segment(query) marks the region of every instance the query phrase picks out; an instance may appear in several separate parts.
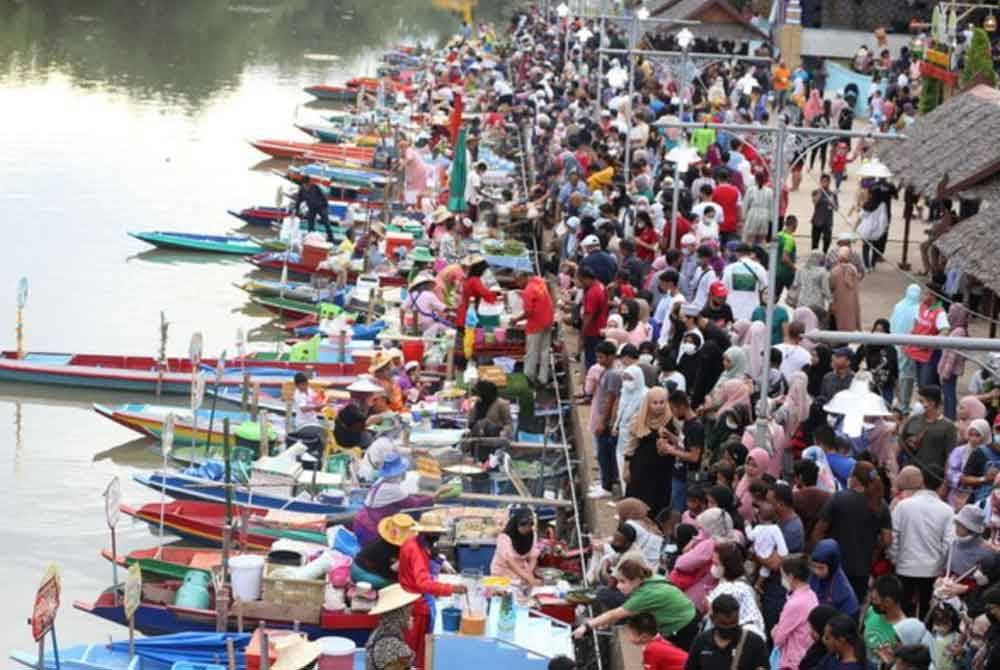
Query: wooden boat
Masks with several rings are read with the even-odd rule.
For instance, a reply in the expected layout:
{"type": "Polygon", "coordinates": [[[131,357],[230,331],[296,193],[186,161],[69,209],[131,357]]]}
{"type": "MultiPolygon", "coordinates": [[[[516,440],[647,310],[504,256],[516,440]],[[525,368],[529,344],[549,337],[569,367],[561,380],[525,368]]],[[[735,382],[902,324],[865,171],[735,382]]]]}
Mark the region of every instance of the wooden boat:
{"type": "Polygon", "coordinates": [[[197,234],[169,231],[149,231],[147,232],[128,232],[130,236],[161,248],[240,255],[250,255],[259,253],[264,250],[248,237],[235,235],[221,236],[197,234]]]}
{"type": "Polygon", "coordinates": [[[311,181],[324,185],[334,183],[348,185],[380,192],[387,183],[386,173],[372,169],[359,169],[319,164],[310,164],[289,167],[287,175],[290,179],[299,180],[307,176],[311,181]]]}
{"type": "MultiPolygon", "coordinates": [[[[357,510],[357,506],[330,503],[320,500],[299,499],[279,492],[283,489],[276,487],[249,490],[242,487],[234,487],[232,493],[234,505],[252,505],[255,509],[268,510],[279,510],[327,517],[331,521],[349,521],[357,510]]],[[[223,483],[175,473],[156,472],[133,474],[133,480],[156,491],[164,491],[170,496],[180,500],[191,500],[217,504],[222,507],[225,501],[225,487],[223,483]]],[[[339,476],[328,473],[316,473],[318,480],[330,486],[339,485],[342,481],[339,476]]],[[[300,475],[300,484],[307,487],[310,483],[313,475],[311,470],[300,475]]],[[[315,542],[323,541],[304,538],[294,538],[315,542]]],[[[200,453],[204,450],[196,447],[192,451],[200,453]]],[[[338,498],[342,495],[338,491],[332,494],[338,498]]]]}
{"type": "Polygon", "coordinates": [[[322,160],[346,160],[355,161],[370,165],[374,157],[374,149],[370,147],[360,147],[350,144],[331,145],[319,142],[303,142],[287,140],[266,139],[250,140],[251,145],[260,151],[275,158],[293,160],[300,160],[306,158],[307,154],[322,160]]]}
{"type": "Polygon", "coordinates": [[[144,581],[171,579],[183,580],[186,574],[192,570],[200,570],[211,576],[212,569],[222,563],[222,554],[220,550],[189,547],[166,546],[135,550],[125,555],[114,555],[107,548],[101,551],[102,557],[124,568],[139,563],[144,581]]]}
{"type": "MultiPolygon", "coordinates": [[[[332,270],[320,269],[313,265],[308,265],[300,262],[298,254],[292,254],[291,260],[287,263],[289,276],[303,277],[307,279],[314,275],[322,277],[335,278],[336,274],[332,270]]],[[[260,269],[281,272],[285,262],[284,253],[277,253],[269,252],[250,257],[247,260],[260,269]]],[[[380,279],[380,286],[405,286],[406,281],[404,277],[392,275],[382,275],[380,279]]],[[[356,276],[349,274],[348,282],[355,280],[356,276]]]]}
{"type": "MultiPolygon", "coordinates": [[[[226,210],[230,215],[242,221],[247,225],[280,228],[282,221],[293,213],[286,208],[263,206],[254,206],[237,211],[233,210],[226,210]]],[[[348,216],[348,202],[330,201],[329,208],[330,219],[343,220],[348,216]]],[[[338,226],[332,226],[335,236],[346,232],[345,228],[338,226]]],[[[304,219],[301,223],[302,228],[307,227],[304,219]]]]}
{"type": "Polygon", "coordinates": [[[324,143],[337,145],[345,143],[351,143],[363,147],[376,147],[381,140],[380,136],[368,134],[362,134],[348,128],[329,125],[323,126],[312,124],[295,124],[296,128],[324,143]]]}
{"type": "Polygon", "coordinates": [[[236,286],[253,295],[272,297],[283,297],[307,303],[314,302],[320,302],[329,291],[318,289],[309,283],[303,282],[287,282],[283,283],[279,281],[259,279],[249,279],[236,286]]]}
{"type": "MultiPolygon", "coordinates": [[[[250,414],[226,409],[217,409],[214,413],[214,422],[211,409],[198,409],[193,416],[190,409],[172,406],[131,403],[110,407],[95,403],[92,407],[96,413],[142,435],[156,439],[161,438],[167,415],[173,413],[175,418],[174,435],[177,444],[223,445],[223,423],[226,418],[230,420],[230,447],[238,443],[234,432],[240,424],[250,420],[250,414]],[[197,423],[192,419],[197,416],[197,423]]],[[[275,435],[273,439],[279,439],[282,432],[282,424],[273,424],[275,435]]]]}
{"type": "MultiPolygon", "coordinates": [[[[204,546],[221,546],[226,505],[214,502],[184,500],[165,503],[151,503],[138,508],[122,505],[121,512],[146,522],[154,529],[159,528],[161,508],[164,516],[164,528],[186,540],[204,546]]],[[[269,513],[267,508],[255,507],[237,508],[235,514],[238,518],[244,509],[249,511],[250,516],[246,532],[241,531],[239,539],[245,549],[251,551],[266,552],[277,539],[286,538],[322,545],[326,544],[325,532],[300,528],[278,528],[261,526],[256,520],[269,513]]]]}
{"type": "MultiPolygon", "coordinates": [[[[378,617],[351,613],[311,612],[308,607],[296,607],[274,606],[260,601],[242,604],[244,629],[254,629],[262,620],[269,629],[296,629],[313,639],[328,636],[350,637],[358,646],[363,646],[378,622],[378,617]],[[299,616],[298,620],[281,618],[288,613],[299,616]]],[[[144,597],[134,615],[135,629],[147,636],[159,636],[182,632],[216,632],[217,610],[188,608],[152,602],[144,597]]],[[[127,626],[120,595],[113,588],[105,591],[92,603],[77,601],[73,603],[74,608],[112,622],[127,626]]],[[[235,631],[238,624],[237,608],[231,608],[228,626],[230,631],[235,631]]]]}
{"type": "Polygon", "coordinates": [[[352,88],[345,86],[320,84],[307,87],[303,90],[307,93],[320,100],[347,103],[356,103],[360,91],[356,88],[352,88]]]}
{"type": "MultiPolygon", "coordinates": [[[[20,382],[149,393],[156,392],[158,381],[162,380],[161,392],[173,394],[191,394],[192,368],[190,359],[170,357],[165,362],[165,369],[161,377],[158,359],[146,356],[27,352],[22,359],[16,351],[2,351],[0,355],[0,381],[20,382]]],[[[298,371],[313,372],[337,385],[348,385],[355,377],[342,377],[342,365],[311,362],[290,362],[262,352],[245,358],[229,360],[219,386],[242,386],[244,382],[244,368],[249,369],[252,384],[258,382],[265,388],[279,388],[298,371]]],[[[211,373],[217,364],[217,359],[202,359],[202,369],[211,373]]]]}
{"type": "MultiPolygon", "coordinates": [[[[128,641],[113,642],[105,641],[93,644],[84,644],[59,648],[59,665],[48,651],[42,662],[42,670],[160,670],[171,670],[176,662],[185,664],[177,667],[202,668],[207,664],[213,664],[227,656],[227,639],[233,642],[237,670],[246,670],[245,650],[252,636],[248,633],[180,632],[146,639],[140,638],[134,640],[134,656],[130,654],[128,641]]],[[[25,651],[14,650],[10,655],[11,660],[35,670],[39,668],[37,650],[25,651]]]]}
{"type": "Polygon", "coordinates": [[[295,318],[300,318],[309,315],[313,315],[318,317],[320,309],[320,302],[306,302],[287,297],[253,295],[250,299],[252,303],[268,310],[284,316],[295,318]]]}

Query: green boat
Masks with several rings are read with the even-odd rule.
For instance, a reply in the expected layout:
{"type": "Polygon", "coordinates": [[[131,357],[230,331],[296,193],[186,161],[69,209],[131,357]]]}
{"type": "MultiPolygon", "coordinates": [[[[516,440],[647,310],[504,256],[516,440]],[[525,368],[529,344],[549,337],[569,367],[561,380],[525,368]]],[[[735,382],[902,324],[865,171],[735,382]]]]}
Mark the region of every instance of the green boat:
{"type": "Polygon", "coordinates": [[[251,295],[251,303],[288,317],[299,318],[307,316],[319,316],[320,312],[320,303],[305,302],[288,298],[283,298],[275,296],[251,295]]]}
{"type": "Polygon", "coordinates": [[[246,236],[229,235],[225,236],[218,236],[186,233],[180,232],[150,231],[148,232],[128,232],[130,236],[161,248],[240,255],[254,255],[267,250],[246,236]]]}

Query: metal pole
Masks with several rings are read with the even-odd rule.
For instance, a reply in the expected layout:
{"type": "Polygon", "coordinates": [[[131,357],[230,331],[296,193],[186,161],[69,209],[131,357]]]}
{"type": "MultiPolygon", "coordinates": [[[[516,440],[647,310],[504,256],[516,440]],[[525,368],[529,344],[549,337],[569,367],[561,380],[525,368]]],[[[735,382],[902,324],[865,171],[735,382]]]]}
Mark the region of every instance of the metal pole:
{"type": "MultiPolygon", "coordinates": [[[[672,206],[670,238],[670,248],[677,248],[677,224],[679,203],[680,183],[680,165],[679,161],[675,161],[674,168],[674,180],[672,198],[672,206]]],[[[681,71],[681,83],[679,90],[678,121],[684,122],[685,97],[687,86],[687,80],[686,76],[688,60],[687,56],[688,50],[684,48],[681,71]]],[[[683,129],[680,136],[684,136],[683,129]]]]}
{"type": "Polygon", "coordinates": [[[815,342],[830,344],[855,343],[878,346],[894,345],[899,346],[914,346],[935,349],[940,348],[960,350],[985,351],[993,352],[1000,351],[1000,340],[984,338],[937,336],[841,331],[826,331],[816,330],[807,333],[803,336],[815,342]]]}
{"type": "Polygon", "coordinates": [[[596,93],[597,109],[599,110],[602,105],[602,88],[604,73],[604,54],[603,49],[606,37],[606,23],[603,15],[600,20],[599,55],[596,89],[596,93]]]}
{"type": "Polygon", "coordinates": [[[626,119],[626,138],[624,160],[624,174],[626,186],[630,180],[631,172],[631,134],[633,123],[633,117],[634,111],[632,107],[633,103],[634,85],[634,60],[633,56],[636,36],[636,21],[634,18],[630,25],[628,59],[628,113],[626,119]]]}
{"type": "MultiPolygon", "coordinates": [[[[727,54],[723,54],[700,52],[692,52],[688,55],[693,59],[721,60],[747,62],[771,62],[771,59],[762,57],[742,56],[732,56],[727,54]]],[[[631,52],[636,55],[654,57],[677,56],[682,56],[683,52],[679,51],[644,50],[638,49],[614,49],[608,48],[602,50],[609,55],[623,55],[631,52]]],[[[683,23],[678,21],[678,24],[683,23]]]]}

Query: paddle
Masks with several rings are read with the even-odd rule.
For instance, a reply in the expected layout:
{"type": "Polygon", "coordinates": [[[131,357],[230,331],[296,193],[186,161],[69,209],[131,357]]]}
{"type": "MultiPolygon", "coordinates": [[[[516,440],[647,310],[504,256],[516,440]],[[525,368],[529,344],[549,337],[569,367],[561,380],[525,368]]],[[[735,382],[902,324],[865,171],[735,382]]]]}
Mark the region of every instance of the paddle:
{"type": "Polygon", "coordinates": [[[161,471],[161,491],[159,529],[159,538],[158,543],[157,558],[162,557],[165,519],[166,491],[166,476],[169,454],[172,449],[174,437],[174,430],[175,416],[171,411],[164,419],[161,437],[161,449],[163,456],[163,468],[161,471]]]}
{"type": "Polygon", "coordinates": [[[23,359],[25,354],[23,339],[24,330],[23,325],[23,311],[26,304],[28,293],[28,279],[25,277],[21,277],[18,283],[17,296],[16,336],[17,350],[17,359],[23,359]]]}

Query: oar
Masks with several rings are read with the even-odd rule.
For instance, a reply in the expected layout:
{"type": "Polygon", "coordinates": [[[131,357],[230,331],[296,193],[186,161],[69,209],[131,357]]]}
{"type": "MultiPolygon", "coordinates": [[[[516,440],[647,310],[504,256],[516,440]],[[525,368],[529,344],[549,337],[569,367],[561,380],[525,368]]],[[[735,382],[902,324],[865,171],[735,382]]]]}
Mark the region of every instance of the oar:
{"type": "Polygon", "coordinates": [[[208,456],[212,437],[212,433],[220,383],[224,374],[225,367],[226,351],[223,350],[217,362],[211,407],[210,412],[210,420],[206,436],[206,459],[208,456]]]}
{"type": "Polygon", "coordinates": [[[166,491],[166,476],[168,465],[169,454],[172,448],[174,436],[174,427],[175,415],[171,412],[165,417],[161,437],[161,449],[163,457],[163,468],[161,471],[161,492],[158,547],[157,554],[157,558],[160,558],[162,554],[165,519],[166,491]]]}

